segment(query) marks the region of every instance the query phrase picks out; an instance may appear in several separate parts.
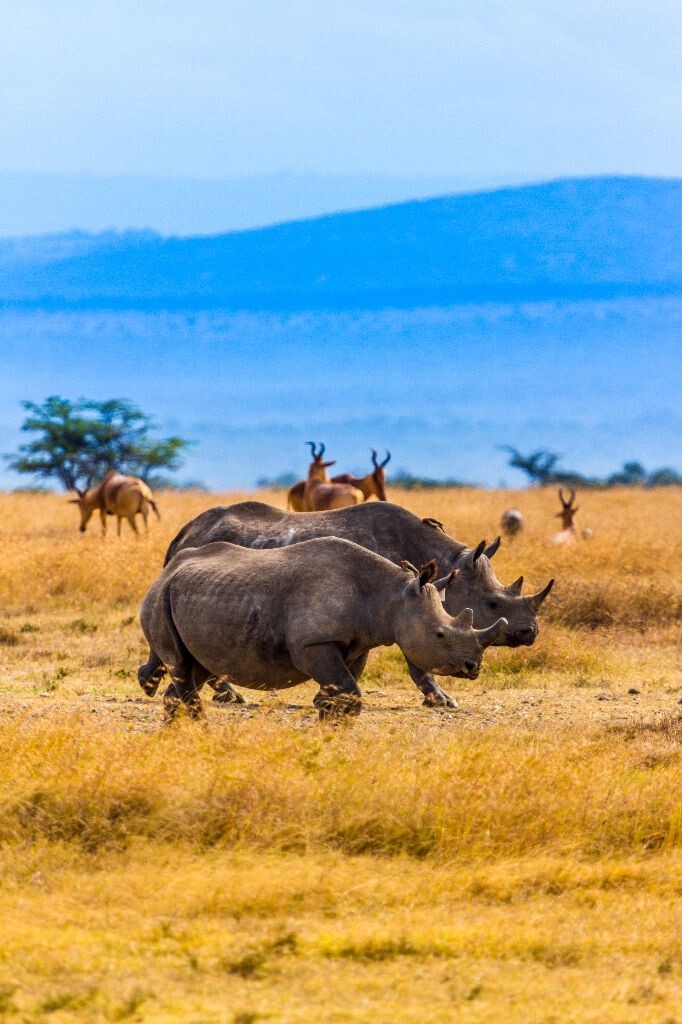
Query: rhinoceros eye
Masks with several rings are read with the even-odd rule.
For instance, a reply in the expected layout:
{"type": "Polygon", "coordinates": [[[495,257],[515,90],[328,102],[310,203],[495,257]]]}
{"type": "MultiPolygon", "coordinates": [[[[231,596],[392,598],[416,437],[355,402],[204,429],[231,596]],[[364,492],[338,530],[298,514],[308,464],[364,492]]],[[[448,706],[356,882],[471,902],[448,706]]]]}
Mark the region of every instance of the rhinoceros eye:
{"type": "Polygon", "coordinates": [[[445,635],[444,629],[440,628],[436,631],[436,636],[439,638],[443,638],[445,635]]]}
{"type": "Polygon", "coordinates": [[[487,604],[490,609],[494,611],[495,610],[497,610],[499,606],[499,602],[495,600],[488,600],[487,604]]]}

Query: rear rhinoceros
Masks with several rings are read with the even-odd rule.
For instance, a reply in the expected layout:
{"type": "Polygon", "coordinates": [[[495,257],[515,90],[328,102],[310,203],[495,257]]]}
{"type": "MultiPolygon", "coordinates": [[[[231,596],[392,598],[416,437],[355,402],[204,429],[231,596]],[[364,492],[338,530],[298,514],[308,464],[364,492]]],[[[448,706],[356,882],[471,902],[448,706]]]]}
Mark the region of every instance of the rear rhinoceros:
{"type": "MultiPolygon", "coordinates": [[[[497,580],[490,561],[500,541],[487,546],[482,541],[474,550],[447,535],[436,520],[423,520],[400,506],[386,502],[372,502],[329,512],[289,513],[259,502],[248,501],[228,506],[218,506],[205,511],[184,526],[169,545],[166,563],[181,549],[205,545],[215,541],[227,541],[247,548],[260,549],[287,547],[310,539],[333,536],[349,540],[398,564],[405,559],[418,566],[434,558],[444,574],[459,570],[443,594],[445,610],[454,616],[467,607],[472,608],[476,628],[487,628],[501,615],[508,623],[498,636],[494,644],[513,647],[533,644],[538,632],[537,612],[552,586],[553,579],[536,595],[521,596],[522,576],[507,588],[497,580]]],[[[457,708],[457,702],[442,690],[436,681],[406,655],[410,676],[424,696],[424,705],[436,708],[457,708]]],[[[154,694],[164,673],[163,665],[151,650],[148,662],[138,673],[139,683],[148,694],[154,694]]],[[[214,699],[226,703],[242,701],[227,682],[221,681],[216,686],[218,693],[214,699]]]]}
{"type": "Polygon", "coordinates": [[[419,570],[410,565],[403,568],[350,542],[329,537],[275,550],[253,550],[222,542],[182,551],[167,565],[148,591],[141,608],[141,625],[153,651],[158,654],[172,679],[163,699],[169,719],[183,703],[193,715],[201,713],[199,689],[210,676],[224,676],[237,685],[258,690],[284,689],[312,679],[321,687],[313,702],[322,716],[359,713],[362,702],[358,682],[371,648],[397,643],[409,661],[423,672],[477,678],[483,651],[508,625],[502,617],[486,629],[474,630],[472,609],[464,609],[455,619],[445,611],[440,595],[453,580],[453,572],[432,583],[437,569],[433,560],[419,570]]]}

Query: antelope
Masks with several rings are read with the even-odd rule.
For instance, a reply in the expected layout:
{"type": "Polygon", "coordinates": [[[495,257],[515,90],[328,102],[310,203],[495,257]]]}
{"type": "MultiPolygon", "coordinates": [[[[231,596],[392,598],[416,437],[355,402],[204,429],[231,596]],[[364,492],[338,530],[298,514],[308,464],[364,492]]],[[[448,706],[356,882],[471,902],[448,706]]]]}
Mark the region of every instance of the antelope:
{"type": "Polygon", "coordinates": [[[327,474],[326,469],[330,466],[335,464],[335,460],[324,462],[323,457],[325,450],[325,445],[320,442],[320,450],[316,451],[315,442],[306,442],[311,448],[313,460],[310,464],[304,490],[304,503],[306,511],[324,511],[359,504],[363,501],[363,496],[361,491],[349,484],[343,483],[332,483],[327,474]]]}
{"type": "Polygon", "coordinates": [[[386,482],[385,467],[391,459],[391,453],[387,450],[386,457],[382,462],[378,462],[376,450],[371,449],[374,470],[363,477],[357,477],[351,474],[342,474],[332,477],[332,482],[349,484],[362,492],[365,501],[374,496],[381,501],[387,501],[385,486],[386,482]]]}
{"type": "Polygon", "coordinates": [[[575,542],[579,536],[574,520],[579,507],[574,505],[576,494],[575,490],[571,487],[568,500],[564,499],[563,488],[559,488],[558,494],[562,507],[561,511],[555,514],[562,520],[562,530],[552,536],[552,542],[556,544],[570,544],[575,542]]]}
{"type": "MultiPolygon", "coordinates": [[[[371,448],[374,470],[363,477],[358,477],[348,473],[336,475],[330,478],[332,483],[341,483],[350,484],[362,493],[364,502],[374,495],[379,501],[387,501],[385,486],[386,482],[385,467],[390,460],[392,454],[387,450],[386,457],[382,462],[378,462],[377,451],[371,448]]],[[[293,485],[288,491],[287,502],[287,508],[297,512],[307,511],[304,505],[304,496],[306,481],[302,480],[293,485]]]]}
{"type": "Polygon", "coordinates": [[[82,490],[75,487],[78,497],[69,501],[79,506],[81,514],[80,532],[85,532],[88,523],[94,511],[99,510],[102,529],[102,537],[106,535],[106,515],[117,515],[117,536],[121,536],[121,522],[123,518],[127,519],[134,533],[138,533],[135,517],[138,513],[142,516],[146,533],[148,533],[148,522],[149,506],[154,510],[157,520],[161,518],[149,487],[141,478],[121,474],[111,468],[98,485],[82,490]]]}
{"type": "Polygon", "coordinates": [[[512,538],[518,534],[523,529],[524,521],[523,515],[518,509],[512,508],[508,508],[503,514],[500,521],[500,525],[503,532],[507,537],[512,538]]]}

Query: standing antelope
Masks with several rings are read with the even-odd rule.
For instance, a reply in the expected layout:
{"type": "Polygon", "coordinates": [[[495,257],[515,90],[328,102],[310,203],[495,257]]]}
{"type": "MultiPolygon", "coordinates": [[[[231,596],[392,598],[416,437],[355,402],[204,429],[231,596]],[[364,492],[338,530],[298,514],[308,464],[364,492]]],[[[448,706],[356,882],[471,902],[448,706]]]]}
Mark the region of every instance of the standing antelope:
{"type": "Polygon", "coordinates": [[[310,464],[304,490],[304,505],[306,511],[324,511],[359,504],[363,501],[363,496],[361,491],[349,484],[343,483],[332,483],[327,474],[326,469],[330,466],[335,464],[335,460],[324,462],[325,445],[320,442],[320,448],[318,453],[314,442],[306,442],[311,448],[313,460],[310,464]]]}
{"type": "Polygon", "coordinates": [[[562,530],[552,536],[552,542],[558,544],[574,543],[579,537],[577,529],[574,520],[579,507],[574,505],[576,494],[575,490],[571,487],[568,500],[564,499],[563,488],[559,488],[558,494],[562,507],[561,511],[556,513],[556,517],[562,518],[562,530]]]}
{"type": "MultiPolygon", "coordinates": [[[[349,484],[361,492],[365,501],[374,496],[381,501],[387,501],[385,486],[386,482],[385,467],[390,460],[392,454],[387,450],[386,457],[382,462],[378,462],[376,450],[371,449],[374,470],[363,477],[358,477],[348,473],[336,475],[330,478],[332,483],[342,483],[349,484]]],[[[306,511],[304,504],[304,496],[306,481],[302,480],[295,484],[288,490],[287,505],[289,509],[298,512],[306,511]]]]}
{"type": "Polygon", "coordinates": [[[160,516],[149,486],[139,478],[124,475],[111,468],[99,484],[84,490],[76,488],[79,497],[69,500],[79,506],[81,514],[80,532],[85,532],[87,524],[95,510],[99,510],[102,528],[102,535],[106,536],[106,515],[117,515],[117,535],[121,536],[121,519],[126,518],[134,533],[138,534],[135,517],[138,513],[142,516],[146,532],[148,532],[148,522],[149,506],[153,509],[158,520],[160,516]]]}

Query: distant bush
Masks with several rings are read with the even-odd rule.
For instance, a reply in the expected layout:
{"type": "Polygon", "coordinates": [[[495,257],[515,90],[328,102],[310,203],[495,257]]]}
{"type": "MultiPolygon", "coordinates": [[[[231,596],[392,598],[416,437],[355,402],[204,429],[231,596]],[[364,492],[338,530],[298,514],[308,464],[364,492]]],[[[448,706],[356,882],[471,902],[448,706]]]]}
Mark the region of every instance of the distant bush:
{"type": "Polygon", "coordinates": [[[287,489],[297,482],[299,478],[294,472],[288,471],[273,477],[260,476],[255,483],[257,487],[267,489],[287,489]]]}
{"type": "Polygon", "coordinates": [[[470,486],[470,484],[451,478],[438,479],[413,475],[409,471],[401,469],[392,475],[390,481],[391,486],[409,490],[419,488],[462,487],[470,486]]]}
{"type": "Polygon", "coordinates": [[[682,485],[682,475],[672,468],[666,467],[647,472],[641,463],[634,461],[625,462],[620,470],[604,478],[586,476],[576,471],[556,468],[561,456],[543,449],[537,450],[525,456],[512,446],[507,444],[498,446],[510,454],[509,465],[526,473],[530,482],[541,486],[552,484],[580,487],[605,488],[617,486],[633,486],[654,487],[682,485]]]}

